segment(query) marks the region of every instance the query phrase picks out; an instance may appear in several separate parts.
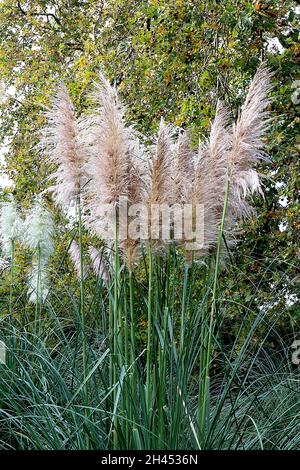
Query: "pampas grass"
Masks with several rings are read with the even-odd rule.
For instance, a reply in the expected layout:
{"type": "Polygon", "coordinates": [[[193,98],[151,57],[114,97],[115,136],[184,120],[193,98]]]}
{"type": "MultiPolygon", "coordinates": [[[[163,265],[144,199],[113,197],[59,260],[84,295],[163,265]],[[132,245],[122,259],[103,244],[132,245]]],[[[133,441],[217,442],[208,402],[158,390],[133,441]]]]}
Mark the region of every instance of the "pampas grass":
{"type": "MultiPolygon", "coordinates": [[[[229,390],[243,367],[245,346],[238,352],[236,361],[224,351],[224,379],[220,387],[220,397],[214,394],[212,368],[214,348],[220,344],[217,329],[222,322],[223,308],[219,287],[221,263],[228,247],[234,246],[237,221],[253,214],[250,197],[254,193],[261,193],[257,164],[264,160],[263,139],[268,127],[267,107],[270,75],[263,65],[252,81],[243,107],[235,124],[224,105],[219,101],[208,137],[194,149],[190,132],[176,129],[161,118],[154,145],[142,145],[149,139],[137,134],[126,118],[126,109],[119,99],[115,88],[102,76],[94,88],[91,108],[78,119],[66,87],[60,84],[48,114],[42,141],[44,150],[53,170],[53,198],[58,207],[65,209],[76,202],[78,226],[68,249],[80,287],[79,299],[77,289],[62,303],[65,315],[66,304],[75,310],[74,325],[68,317],[67,325],[56,316],[51,302],[45,302],[49,292],[48,263],[54,251],[54,222],[43,201],[37,200],[26,219],[23,242],[33,255],[29,300],[36,305],[35,325],[39,325],[29,346],[39,352],[32,358],[41,370],[48,369],[49,384],[41,380],[46,406],[39,397],[38,407],[26,396],[31,409],[25,423],[33,423],[31,439],[27,439],[27,428],[15,416],[15,399],[8,403],[13,411],[10,427],[14,440],[24,447],[67,448],[151,449],[206,448],[225,446],[220,422],[225,404],[227,408],[231,398],[229,390]],[[163,238],[164,219],[151,220],[155,207],[191,205],[188,223],[194,225],[197,205],[204,208],[203,230],[204,240],[194,249],[188,248],[189,236],[163,238]],[[148,235],[135,238],[133,229],[136,215],[130,209],[146,206],[148,235]],[[41,303],[52,325],[51,335],[43,331],[41,303]],[[104,218],[113,225],[108,238],[103,239],[104,218]],[[48,429],[36,428],[40,412],[44,424],[51,417],[48,429]],[[84,255],[83,244],[87,240],[89,257],[84,255]],[[106,217],[103,210],[109,204],[112,211],[106,217]],[[47,352],[47,341],[53,350],[47,352]]],[[[19,220],[14,202],[2,207],[0,218],[2,246],[8,257],[19,235],[19,220]]],[[[224,426],[232,426],[230,435],[239,434],[234,405],[224,426]]],[[[256,325],[265,320],[262,311],[247,334],[246,345],[251,343],[256,325]]],[[[10,287],[10,313],[14,312],[10,287]]],[[[175,232],[175,219],[171,231],[175,232]]],[[[29,343],[26,337],[25,350],[29,343]]]]}
{"type": "Polygon", "coordinates": [[[152,204],[157,204],[172,203],[174,200],[174,184],[172,167],[173,161],[173,150],[174,144],[171,126],[166,124],[163,118],[162,118],[159,126],[156,144],[153,149],[153,153],[151,161],[150,180],[150,185],[148,191],[148,201],[150,208],[152,204]]]}
{"type": "Polygon", "coordinates": [[[16,203],[13,197],[11,197],[9,202],[2,204],[0,211],[0,241],[2,250],[4,257],[9,259],[10,273],[9,302],[9,317],[11,321],[13,313],[13,296],[14,280],[15,246],[16,241],[22,239],[22,234],[23,222],[18,212],[16,203]]]}
{"type": "Polygon", "coordinates": [[[85,125],[82,126],[85,137],[90,144],[88,149],[89,153],[88,157],[87,170],[89,176],[91,180],[88,187],[89,197],[89,207],[93,215],[92,226],[94,231],[97,233],[97,224],[99,205],[109,203],[118,204],[119,196],[126,196],[128,192],[128,179],[131,177],[127,170],[131,167],[132,149],[134,145],[134,136],[133,129],[125,124],[125,108],[119,100],[116,91],[103,76],[100,76],[100,82],[95,85],[94,91],[91,96],[95,106],[93,115],[86,118],[85,125]]]}
{"type": "Polygon", "coordinates": [[[22,233],[23,223],[21,218],[18,213],[17,206],[15,201],[12,196],[10,201],[2,204],[0,211],[0,241],[3,253],[6,258],[11,258],[13,255],[13,246],[16,240],[20,240],[22,237],[22,233]]]}
{"type": "MultiPolygon", "coordinates": [[[[150,221],[156,204],[181,204],[202,205],[204,210],[204,243],[193,254],[193,259],[198,259],[216,250],[225,194],[226,180],[230,179],[227,209],[224,225],[224,233],[229,248],[235,244],[235,227],[238,220],[249,216],[254,212],[246,197],[255,192],[261,193],[259,178],[255,164],[265,159],[262,140],[268,128],[269,122],[266,108],[269,102],[267,95],[270,90],[270,74],[263,64],[258,70],[251,84],[242,109],[236,122],[231,124],[230,114],[219,101],[208,140],[199,146],[198,153],[193,152],[188,131],[181,131],[175,145],[174,138],[174,129],[161,118],[155,146],[145,150],[139,142],[139,138],[133,127],[126,122],[126,108],[120,101],[116,91],[102,75],[91,96],[94,107],[92,112],[78,120],[66,89],[62,84],[47,116],[48,122],[44,132],[44,142],[51,161],[59,167],[52,176],[56,181],[54,196],[58,203],[67,205],[82,190],[86,208],[84,218],[86,227],[101,238],[103,234],[104,219],[107,218],[111,228],[108,238],[112,244],[115,238],[114,227],[116,222],[114,208],[105,216],[103,205],[110,204],[118,209],[120,198],[126,199],[128,205],[143,203],[148,205],[150,221]],[[88,180],[86,186],[81,185],[86,173],[88,180]]],[[[126,213],[126,221],[119,220],[120,225],[128,225],[125,229],[126,236],[118,241],[128,269],[132,270],[139,260],[142,240],[131,239],[128,229],[131,219],[126,213]]],[[[162,221],[152,219],[148,226],[151,244],[163,250],[166,244],[162,238],[162,221]]],[[[184,236],[180,243],[184,248],[187,241],[184,236]]],[[[191,253],[187,253],[187,258],[191,259],[191,253]]]]}
{"type": "Polygon", "coordinates": [[[35,252],[39,250],[41,258],[46,261],[48,261],[54,251],[54,244],[55,226],[52,214],[41,198],[37,198],[31,210],[28,214],[25,220],[23,242],[27,247],[35,252]]]}
{"type": "Polygon", "coordinates": [[[28,282],[29,286],[29,301],[33,303],[44,302],[49,292],[48,265],[50,258],[54,251],[54,246],[55,224],[51,213],[46,207],[41,198],[37,198],[32,209],[27,216],[24,225],[24,231],[23,244],[33,252],[33,259],[31,271],[28,282]]]}
{"type": "Polygon", "coordinates": [[[248,194],[262,193],[258,172],[255,165],[266,158],[263,148],[263,139],[269,127],[269,114],[265,109],[270,102],[267,96],[271,89],[270,79],[271,75],[268,69],[263,64],[258,70],[250,85],[243,107],[236,122],[232,124],[229,113],[223,105],[219,102],[217,106],[215,118],[212,124],[209,139],[203,145],[200,141],[193,180],[188,198],[193,204],[202,204],[204,208],[204,248],[193,254],[195,259],[201,257],[210,252],[216,250],[223,209],[227,181],[229,182],[227,207],[224,224],[224,234],[227,243],[222,248],[223,253],[237,242],[235,235],[237,221],[253,215],[254,211],[247,199],[248,194]]]}
{"type": "Polygon", "coordinates": [[[190,133],[188,130],[180,132],[176,143],[175,152],[175,168],[174,173],[175,195],[175,199],[177,203],[188,203],[190,199],[189,196],[190,191],[189,190],[190,186],[193,182],[195,169],[195,157],[194,153],[192,149],[190,133]]]}
{"type": "MultiPolygon", "coordinates": [[[[78,279],[82,278],[81,277],[81,261],[80,248],[75,240],[72,240],[68,252],[73,263],[78,279]]],[[[89,265],[85,262],[83,265],[83,277],[84,281],[87,277],[89,272],[89,265]]]]}
{"type": "Polygon", "coordinates": [[[253,167],[256,163],[266,160],[266,155],[264,151],[264,144],[263,140],[269,128],[270,122],[267,107],[270,103],[268,96],[272,88],[270,80],[271,74],[269,70],[265,65],[261,65],[257,71],[252,81],[243,106],[236,122],[233,126],[232,135],[232,146],[229,158],[231,170],[231,180],[232,184],[239,195],[244,197],[249,193],[258,192],[260,189],[258,174],[253,167]]]}
{"type": "Polygon", "coordinates": [[[76,117],[74,107],[71,101],[69,93],[65,85],[62,82],[58,87],[57,91],[52,100],[52,105],[46,114],[46,125],[42,132],[41,145],[49,163],[54,165],[57,169],[50,175],[55,184],[50,188],[53,192],[54,199],[57,205],[64,208],[68,208],[69,204],[77,199],[83,186],[86,181],[85,177],[84,168],[85,159],[84,148],[80,139],[79,123],[76,117]]]}
{"type": "Polygon", "coordinates": [[[204,242],[203,246],[199,251],[195,253],[195,257],[201,257],[209,253],[211,250],[216,249],[224,202],[226,182],[228,175],[228,153],[230,146],[230,139],[227,127],[229,118],[226,109],[218,102],[215,119],[212,124],[208,141],[204,144],[200,143],[198,151],[198,158],[196,162],[194,182],[191,186],[191,202],[194,204],[202,204],[204,211],[204,242]]]}
{"type": "Polygon", "coordinates": [[[102,249],[96,249],[95,247],[91,246],[89,249],[89,253],[92,261],[93,271],[97,278],[102,280],[105,284],[109,283],[110,276],[109,271],[106,260],[104,254],[104,250],[102,249]]]}

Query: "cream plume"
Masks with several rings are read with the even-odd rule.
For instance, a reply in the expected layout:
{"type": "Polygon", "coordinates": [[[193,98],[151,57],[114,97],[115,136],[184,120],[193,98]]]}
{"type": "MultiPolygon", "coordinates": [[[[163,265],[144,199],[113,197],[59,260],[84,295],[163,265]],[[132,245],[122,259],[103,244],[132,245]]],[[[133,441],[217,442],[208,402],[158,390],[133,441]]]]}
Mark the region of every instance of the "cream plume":
{"type": "Polygon", "coordinates": [[[175,188],[173,176],[173,149],[174,145],[172,137],[172,128],[166,124],[162,117],[160,123],[158,132],[156,145],[155,145],[151,163],[150,178],[148,193],[148,204],[160,204],[172,202],[175,196],[174,191],[175,188]]]}
{"type": "Polygon", "coordinates": [[[126,212],[126,220],[121,219],[125,215],[122,210],[119,213],[119,226],[126,226],[126,238],[121,240],[120,239],[120,244],[127,268],[131,272],[138,261],[140,257],[141,240],[133,238],[129,230],[130,225],[136,214],[131,214],[131,208],[135,205],[142,203],[146,197],[146,187],[147,173],[142,171],[141,165],[140,165],[144,158],[143,151],[138,143],[137,143],[134,149],[135,151],[128,157],[128,173],[127,196],[127,200],[128,204],[126,212]]]}
{"type": "Polygon", "coordinates": [[[40,197],[37,197],[33,206],[26,218],[24,225],[24,232],[23,241],[26,246],[35,252],[39,251],[39,254],[43,259],[48,260],[54,251],[54,246],[55,224],[51,212],[48,210],[40,197]]]}
{"type": "Polygon", "coordinates": [[[263,64],[258,70],[249,88],[244,105],[237,121],[231,130],[229,126],[229,119],[228,114],[222,105],[218,103],[215,118],[212,125],[208,143],[204,146],[199,146],[199,157],[196,170],[192,199],[204,205],[204,249],[199,251],[196,255],[201,256],[217,246],[218,235],[224,204],[226,181],[229,177],[229,187],[228,202],[224,228],[224,233],[228,246],[235,245],[234,234],[237,220],[247,217],[252,214],[254,210],[246,199],[248,194],[261,191],[258,173],[252,166],[266,158],[263,148],[263,137],[268,129],[269,125],[268,113],[266,108],[270,101],[266,96],[271,89],[270,80],[271,74],[263,64]]]}
{"type": "Polygon", "coordinates": [[[1,205],[0,212],[0,241],[2,248],[5,257],[11,257],[12,253],[12,246],[13,242],[22,238],[23,222],[18,213],[17,206],[15,201],[12,196],[10,201],[1,205]]]}
{"type": "Polygon", "coordinates": [[[175,162],[174,181],[176,194],[175,198],[176,202],[181,203],[189,202],[188,201],[189,188],[192,183],[194,176],[194,156],[191,148],[190,135],[189,131],[185,130],[179,134],[175,149],[175,162]]]}
{"type": "MultiPolygon", "coordinates": [[[[72,239],[68,252],[70,256],[74,266],[76,272],[79,279],[81,278],[81,266],[80,253],[80,249],[76,241],[72,239]]],[[[83,260],[83,279],[86,279],[87,276],[89,271],[89,267],[83,260]]]]}
{"type": "MultiPolygon", "coordinates": [[[[142,175],[139,160],[143,152],[136,133],[132,127],[126,124],[125,117],[125,108],[120,101],[116,91],[103,76],[100,76],[100,83],[96,86],[92,97],[97,108],[91,117],[87,117],[82,126],[88,144],[89,160],[87,166],[87,170],[90,177],[90,183],[88,187],[88,206],[90,213],[87,223],[94,233],[101,236],[103,225],[103,217],[108,217],[109,226],[114,226],[113,214],[103,216],[103,204],[111,204],[115,207],[119,207],[121,197],[127,201],[128,205],[137,204],[143,200],[145,193],[144,175],[142,175]]],[[[127,238],[120,241],[120,245],[129,268],[133,265],[139,250],[139,241],[130,239],[128,232],[128,221],[122,220],[123,211],[117,211],[119,218],[119,226],[126,224],[127,238]]],[[[116,236],[114,232],[110,236],[110,240],[116,236]]]]}
{"type": "Polygon", "coordinates": [[[251,83],[243,106],[236,122],[233,126],[231,137],[231,149],[228,155],[229,173],[230,182],[227,214],[225,226],[225,235],[228,245],[231,246],[235,244],[234,236],[236,223],[239,219],[244,219],[255,214],[255,210],[247,200],[247,196],[256,192],[263,195],[260,184],[259,175],[255,167],[257,163],[266,160],[267,157],[263,149],[264,145],[263,139],[267,132],[270,124],[269,113],[266,108],[271,101],[268,97],[268,93],[272,90],[271,80],[272,74],[263,63],[258,69],[251,83]]]}
{"type": "Polygon", "coordinates": [[[130,170],[132,163],[131,159],[136,143],[133,129],[125,124],[125,109],[119,100],[116,91],[103,76],[100,76],[100,83],[95,85],[95,90],[92,97],[96,107],[95,113],[91,117],[87,117],[83,124],[86,128],[85,135],[88,142],[89,159],[87,166],[87,171],[90,177],[90,183],[88,189],[88,204],[91,214],[88,224],[96,234],[101,234],[103,223],[102,219],[103,215],[103,209],[102,205],[111,203],[117,205],[120,196],[128,197],[128,190],[130,178],[130,170]]]}
{"type": "Polygon", "coordinates": [[[146,199],[148,206],[148,215],[149,219],[148,228],[149,236],[152,240],[152,248],[159,249],[164,248],[166,240],[161,240],[162,229],[164,221],[161,216],[156,221],[154,217],[154,207],[158,205],[169,204],[176,203],[176,188],[173,175],[174,171],[174,144],[172,134],[172,128],[164,122],[163,118],[161,118],[160,124],[157,136],[156,144],[152,150],[152,155],[150,160],[150,164],[147,195],[146,199]],[[155,238],[159,235],[159,239],[155,238]],[[157,235],[154,237],[154,232],[157,235]]]}
{"type": "Polygon", "coordinates": [[[249,193],[260,192],[260,187],[258,175],[253,168],[254,164],[266,159],[266,155],[263,149],[264,145],[263,138],[265,136],[270,124],[269,113],[266,108],[271,103],[267,96],[272,89],[271,80],[272,74],[267,67],[263,64],[258,69],[251,83],[243,106],[237,121],[233,126],[232,147],[229,157],[231,168],[231,175],[232,185],[239,195],[245,196],[249,193]]]}
{"type": "Polygon", "coordinates": [[[63,207],[67,206],[76,199],[80,192],[85,180],[83,171],[83,167],[85,159],[83,148],[80,140],[79,125],[76,119],[74,108],[67,89],[65,85],[61,84],[58,88],[57,92],[53,100],[51,109],[46,114],[47,122],[46,126],[42,132],[42,145],[46,154],[49,158],[50,162],[58,167],[51,177],[56,182],[52,188],[55,200],[58,205],[63,207]]]}
{"type": "Polygon", "coordinates": [[[87,167],[89,174],[92,179],[91,183],[91,187],[98,200],[104,203],[117,203],[119,196],[127,196],[128,170],[128,157],[132,150],[133,140],[132,136],[133,130],[125,125],[125,120],[124,116],[125,110],[124,106],[119,101],[116,91],[103,76],[100,76],[100,83],[95,85],[95,90],[92,96],[96,106],[96,110],[94,116],[87,120],[91,142],[89,160],[87,167]]]}
{"type": "Polygon", "coordinates": [[[28,281],[29,288],[28,293],[30,302],[35,303],[38,301],[44,302],[48,294],[49,290],[48,268],[49,260],[54,250],[54,243],[55,227],[51,212],[48,210],[40,197],[38,197],[35,202],[24,223],[24,232],[23,241],[26,246],[33,251],[33,261],[28,281]]]}
{"type": "MultiPolygon", "coordinates": [[[[230,149],[230,138],[228,130],[228,123],[229,119],[227,111],[219,101],[217,106],[215,118],[212,124],[208,141],[204,145],[199,141],[198,158],[195,168],[195,175],[193,183],[190,187],[189,201],[195,206],[197,204],[202,205],[204,211],[203,230],[203,247],[194,253],[195,258],[208,254],[211,249],[216,246],[223,208],[228,164],[228,153],[230,149]]],[[[192,255],[188,253],[188,258],[192,255]]]]}
{"type": "Polygon", "coordinates": [[[106,285],[109,281],[110,276],[109,275],[109,271],[104,257],[103,250],[104,249],[99,250],[92,246],[89,249],[90,256],[92,261],[93,269],[96,276],[98,278],[102,279],[106,285]]]}

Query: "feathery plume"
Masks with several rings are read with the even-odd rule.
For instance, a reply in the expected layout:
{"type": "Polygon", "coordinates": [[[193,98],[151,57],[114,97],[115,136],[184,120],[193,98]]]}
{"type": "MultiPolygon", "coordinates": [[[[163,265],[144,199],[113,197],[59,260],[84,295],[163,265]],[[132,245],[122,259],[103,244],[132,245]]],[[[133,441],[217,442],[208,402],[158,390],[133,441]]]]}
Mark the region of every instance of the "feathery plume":
{"type": "MultiPolygon", "coordinates": [[[[138,204],[142,203],[146,197],[146,189],[147,173],[144,168],[141,167],[141,162],[144,162],[145,155],[143,154],[143,150],[137,141],[136,146],[132,147],[132,152],[128,160],[128,175],[127,194],[126,198],[127,204],[127,208],[121,207],[119,214],[119,227],[126,227],[126,237],[120,240],[120,245],[125,263],[129,271],[131,272],[141,256],[141,240],[133,237],[129,229],[131,224],[134,219],[134,214],[132,214],[132,207],[138,208],[138,204]],[[126,220],[122,219],[126,216],[126,220]]],[[[141,217],[144,215],[139,212],[139,216],[141,217]]]]}
{"type": "Polygon", "coordinates": [[[53,253],[54,249],[54,244],[55,224],[51,212],[46,207],[41,198],[37,198],[32,209],[27,216],[24,225],[24,235],[23,240],[25,245],[33,251],[39,251],[40,255],[43,260],[48,260],[53,253]]]}
{"type": "Polygon", "coordinates": [[[174,162],[174,144],[172,136],[172,130],[171,126],[167,125],[162,118],[160,124],[157,136],[156,144],[152,150],[152,157],[150,161],[150,173],[148,183],[148,188],[146,201],[148,205],[148,216],[149,218],[148,231],[152,240],[152,248],[159,250],[164,248],[166,240],[163,241],[161,237],[163,228],[162,216],[158,218],[154,216],[155,206],[159,205],[160,207],[164,204],[171,205],[176,202],[176,188],[173,176],[174,162]]]}
{"type": "Polygon", "coordinates": [[[82,138],[88,142],[88,162],[86,167],[90,180],[88,187],[88,199],[87,206],[90,210],[90,216],[86,223],[95,233],[101,236],[103,225],[103,204],[112,204],[118,207],[119,197],[129,197],[129,184],[133,177],[132,172],[132,157],[136,143],[135,133],[132,128],[125,123],[125,108],[119,100],[116,91],[101,74],[99,84],[96,84],[92,98],[96,106],[94,114],[82,121],[82,138]]]}
{"type": "Polygon", "coordinates": [[[157,137],[157,141],[154,149],[154,153],[152,157],[150,173],[150,182],[148,192],[148,201],[149,205],[154,204],[160,204],[172,202],[174,199],[174,181],[172,177],[173,173],[172,169],[173,159],[173,149],[174,145],[172,137],[172,129],[164,121],[162,117],[161,119],[157,137]]]}
{"type": "Polygon", "coordinates": [[[271,80],[272,75],[268,68],[263,64],[258,69],[251,83],[243,106],[237,121],[233,126],[232,139],[232,148],[229,157],[231,168],[231,178],[233,186],[239,196],[243,195],[245,197],[248,193],[261,192],[258,174],[253,168],[253,165],[267,159],[263,148],[264,146],[263,139],[270,125],[269,113],[266,108],[270,104],[270,100],[267,96],[272,89],[271,80]]]}
{"type": "Polygon", "coordinates": [[[48,294],[50,289],[49,280],[47,269],[47,264],[39,263],[38,261],[34,261],[32,265],[31,273],[28,279],[28,292],[29,302],[35,304],[38,302],[44,303],[48,294]]]}
{"type": "MultiPolygon", "coordinates": [[[[227,210],[224,227],[224,234],[228,247],[232,246],[237,242],[234,238],[236,231],[235,227],[237,220],[247,217],[252,214],[254,210],[246,199],[249,193],[257,192],[262,193],[259,180],[259,176],[253,165],[265,159],[266,155],[263,151],[263,137],[269,127],[269,116],[266,108],[270,101],[266,96],[271,89],[270,80],[271,74],[263,64],[258,70],[250,86],[244,105],[237,121],[233,126],[231,131],[229,124],[229,116],[224,107],[218,103],[215,120],[212,125],[209,140],[206,146],[199,148],[199,157],[196,170],[195,183],[192,189],[193,199],[204,206],[204,250],[200,250],[197,257],[209,252],[217,247],[218,233],[222,216],[225,194],[226,179],[229,178],[229,186],[227,210]]],[[[221,251],[225,252],[224,243],[221,251]]]]}
{"type": "Polygon", "coordinates": [[[26,219],[24,225],[24,233],[23,244],[33,251],[33,261],[31,271],[28,282],[29,288],[28,294],[30,302],[36,303],[38,301],[44,302],[49,291],[48,269],[47,269],[50,258],[54,251],[54,242],[55,226],[51,212],[46,208],[41,198],[38,197],[35,202],[32,209],[26,219]]]}
{"type": "Polygon", "coordinates": [[[90,152],[87,167],[88,172],[91,178],[91,183],[90,188],[98,202],[107,203],[117,203],[120,196],[127,196],[128,170],[128,157],[131,153],[131,148],[133,144],[133,130],[125,125],[125,109],[119,100],[116,91],[103,76],[100,76],[100,83],[95,85],[95,90],[92,96],[94,102],[96,106],[95,114],[86,120],[89,136],[90,134],[90,152]]]}
{"type": "Polygon", "coordinates": [[[90,256],[92,261],[93,269],[96,276],[98,278],[102,279],[106,285],[109,281],[109,271],[104,258],[103,249],[99,250],[92,246],[89,249],[90,256]]]}
{"type": "MultiPolygon", "coordinates": [[[[198,158],[195,167],[195,173],[194,180],[190,186],[189,202],[195,205],[197,204],[202,205],[204,213],[203,216],[203,247],[195,251],[194,256],[195,259],[203,256],[216,246],[218,238],[218,232],[222,214],[224,201],[228,162],[228,153],[230,149],[230,136],[228,130],[228,123],[229,119],[227,111],[219,101],[217,106],[215,118],[212,124],[208,141],[204,144],[199,141],[198,158]]],[[[191,259],[191,253],[187,253],[187,257],[191,259]]]]}
{"type": "Polygon", "coordinates": [[[194,175],[194,156],[191,148],[190,135],[189,131],[186,130],[180,133],[176,144],[175,157],[175,162],[174,181],[176,193],[175,198],[176,202],[181,203],[188,202],[189,187],[193,179],[194,175]]]}
{"type": "Polygon", "coordinates": [[[228,246],[232,246],[237,242],[234,238],[236,231],[236,222],[240,219],[246,218],[255,214],[255,210],[247,200],[247,196],[256,192],[263,196],[258,173],[254,165],[268,159],[263,149],[264,145],[263,139],[269,127],[270,123],[269,113],[266,108],[271,101],[268,97],[268,94],[272,89],[271,81],[272,73],[263,63],[258,69],[251,83],[243,106],[239,116],[232,129],[231,140],[231,148],[228,154],[229,176],[230,182],[227,214],[225,224],[225,235],[228,246]]]}
{"type": "Polygon", "coordinates": [[[22,235],[22,231],[23,223],[22,219],[19,217],[15,200],[14,201],[13,196],[10,201],[1,205],[0,214],[0,240],[4,256],[8,258],[12,256],[12,246],[13,242],[20,239],[22,235]]]}
{"type": "MultiPolygon", "coordinates": [[[[76,241],[72,240],[68,251],[74,265],[75,269],[76,272],[79,279],[81,278],[81,268],[80,253],[80,249],[76,241]]],[[[83,279],[86,279],[89,271],[89,266],[85,263],[83,263],[83,279]]]]}
{"type": "Polygon", "coordinates": [[[79,195],[85,179],[83,168],[85,160],[85,156],[82,144],[80,138],[79,124],[75,115],[75,111],[66,86],[62,83],[59,87],[52,103],[52,107],[46,114],[47,124],[42,133],[42,137],[41,144],[51,163],[55,164],[57,168],[50,178],[56,182],[52,187],[55,201],[59,206],[66,207],[79,195]]]}
{"type": "MultiPolygon", "coordinates": [[[[145,185],[137,159],[142,155],[142,150],[136,133],[132,127],[125,123],[125,108],[120,101],[116,91],[103,76],[100,76],[100,83],[95,86],[95,90],[92,96],[93,100],[96,105],[96,110],[92,117],[82,121],[83,139],[88,142],[89,159],[86,167],[90,178],[90,183],[88,187],[88,201],[87,206],[90,210],[90,215],[87,224],[97,235],[102,235],[103,223],[103,204],[111,204],[119,210],[120,198],[126,199],[128,206],[142,201],[145,193],[145,185]]],[[[127,234],[125,239],[120,240],[120,245],[125,257],[129,270],[139,250],[139,241],[130,239],[128,232],[128,213],[117,210],[119,226],[126,226],[127,234]],[[121,218],[126,214],[126,222],[121,218]]],[[[114,227],[115,223],[113,210],[104,217],[109,218],[108,225],[114,227]]],[[[109,239],[113,240],[116,234],[112,229],[109,239]]]]}

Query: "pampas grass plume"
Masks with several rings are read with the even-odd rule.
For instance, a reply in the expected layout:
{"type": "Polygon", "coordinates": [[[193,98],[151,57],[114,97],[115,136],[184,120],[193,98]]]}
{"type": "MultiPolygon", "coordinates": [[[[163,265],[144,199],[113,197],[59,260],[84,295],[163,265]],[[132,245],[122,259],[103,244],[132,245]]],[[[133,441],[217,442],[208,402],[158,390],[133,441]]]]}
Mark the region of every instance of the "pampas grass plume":
{"type": "Polygon", "coordinates": [[[45,127],[42,131],[42,139],[41,144],[44,151],[50,162],[56,166],[56,170],[51,177],[54,181],[52,188],[55,202],[62,207],[66,207],[78,197],[85,181],[84,167],[85,159],[84,147],[81,142],[80,135],[79,124],[76,118],[74,107],[71,101],[68,90],[65,85],[61,82],[52,101],[52,106],[46,114],[47,123],[45,127]]]}
{"type": "Polygon", "coordinates": [[[18,214],[17,206],[15,201],[12,197],[11,200],[3,204],[0,209],[0,240],[4,256],[9,258],[12,254],[12,243],[17,240],[19,240],[22,236],[23,221],[18,214]]]}
{"type": "Polygon", "coordinates": [[[104,257],[103,250],[103,249],[99,250],[92,246],[89,249],[90,256],[92,261],[93,269],[94,272],[97,278],[102,279],[106,285],[109,281],[110,276],[109,275],[109,271],[104,257]]]}
{"type": "MultiPolygon", "coordinates": [[[[76,241],[72,240],[68,251],[74,265],[75,270],[79,279],[80,279],[81,275],[81,266],[80,253],[80,249],[76,241]]],[[[86,279],[89,271],[89,267],[85,262],[83,265],[83,279],[86,279]]]]}
{"type": "Polygon", "coordinates": [[[38,197],[35,202],[25,221],[24,228],[25,228],[23,242],[27,247],[33,251],[33,261],[28,281],[29,289],[28,293],[30,302],[35,303],[39,301],[44,302],[49,292],[48,267],[49,260],[54,251],[54,246],[55,224],[51,213],[46,207],[41,198],[38,197]]]}

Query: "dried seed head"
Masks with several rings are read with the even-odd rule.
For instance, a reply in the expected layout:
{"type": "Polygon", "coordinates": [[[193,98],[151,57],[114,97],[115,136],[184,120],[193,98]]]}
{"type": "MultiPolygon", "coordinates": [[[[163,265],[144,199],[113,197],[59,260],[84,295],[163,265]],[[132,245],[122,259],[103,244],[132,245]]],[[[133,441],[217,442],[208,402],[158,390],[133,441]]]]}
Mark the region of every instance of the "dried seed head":
{"type": "Polygon", "coordinates": [[[11,257],[12,253],[12,243],[16,240],[20,240],[22,236],[23,226],[23,220],[19,217],[15,200],[12,197],[9,202],[2,204],[0,210],[0,240],[4,256],[7,257],[11,257]]]}
{"type": "Polygon", "coordinates": [[[66,86],[62,83],[58,88],[57,92],[52,101],[52,107],[46,114],[47,123],[42,132],[41,147],[51,163],[56,166],[56,170],[51,176],[51,180],[54,180],[54,185],[50,188],[53,192],[56,203],[62,207],[68,207],[70,203],[74,201],[79,194],[86,180],[84,171],[85,155],[85,150],[80,138],[79,124],[75,115],[75,111],[66,86]]]}
{"type": "MultiPolygon", "coordinates": [[[[75,270],[79,279],[81,278],[81,264],[80,249],[76,241],[72,240],[68,251],[72,261],[74,265],[75,270]]],[[[89,269],[89,265],[84,262],[84,259],[83,261],[83,279],[86,279],[88,275],[89,269]]]]}
{"type": "Polygon", "coordinates": [[[109,281],[110,276],[109,275],[109,271],[104,255],[104,250],[102,249],[99,250],[94,247],[89,247],[89,251],[91,258],[94,272],[97,278],[102,279],[106,285],[109,281]]]}

